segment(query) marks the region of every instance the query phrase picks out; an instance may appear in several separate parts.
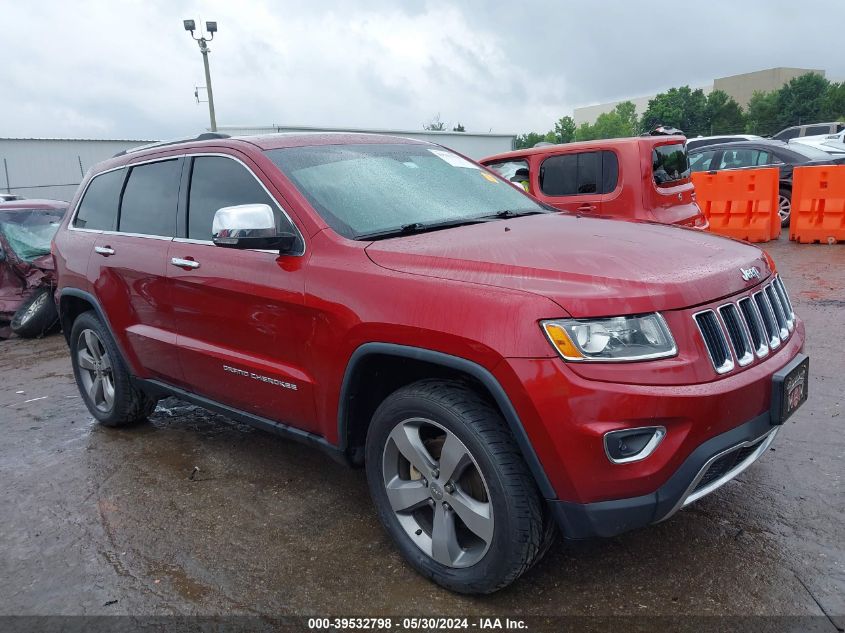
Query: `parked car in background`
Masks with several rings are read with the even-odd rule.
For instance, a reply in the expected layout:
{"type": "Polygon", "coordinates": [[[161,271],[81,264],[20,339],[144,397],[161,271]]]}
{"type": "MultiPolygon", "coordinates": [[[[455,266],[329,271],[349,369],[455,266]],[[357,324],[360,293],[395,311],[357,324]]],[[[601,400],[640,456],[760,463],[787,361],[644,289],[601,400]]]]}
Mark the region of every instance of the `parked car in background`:
{"type": "Polygon", "coordinates": [[[687,154],[682,136],[641,136],[550,145],[514,151],[484,158],[480,162],[506,179],[518,184],[540,201],[558,209],[581,214],[650,221],[705,229],[709,224],[695,201],[694,190],[690,177],[687,154]]]}
{"type": "MultiPolygon", "coordinates": [[[[324,449],[339,460],[363,466],[376,514],[403,557],[424,576],[454,591],[489,594],[511,583],[543,556],[559,527],[568,538],[608,537],[661,521],[731,480],[768,451],[782,424],[807,398],[809,358],[802,353],[805,332],[770,256],[752,245],[695,230],[556,212],[476,163],[430,142],[376,135],[319,133],[207,139],[133,150],[94,167],[85,178],[54,241],[60,312],[78,390],[93,417],[107,427],[125,426],[143,420],[167,394],[324,449]]],[[[689,181],[682,138],[631,141],[592,154],[619,153],[618,174],[646,167],[651,188],[689,181]]],[[[319,515],[329,476],[307,485],[308,506],[319,515]]],[[[559,176],[551,164],[546,185],[559,176]]]]}
{"type": "Polygon", "coordinates": [[[755,135],[736,134],[735,135],[700,136],[692,138],[687,138],[686,145],[688,151],[710,145],[729,143],[752,140],[762,140],[763,137],[755,135]]]}
{"type": "Polygon", "coordinates": [[[16,194],[6,193],[0,193],[0,203],[10,201],[22,200],[24,198],[16,194]]]}
{"type": "Polygon", "coordinates": [[[782,227],[788,226],[791,212],[792,175],[794,167],[845,163],[845,157],[837,158],[817,148],[797,143],[763,139],[756,141],[747,141],[702,147],[689,153],[690,167],[693,172],[766,167],[778,167],[780,171],[779,199],[778,204],[782,227]]]}
{"type": "Polygon", "coordinates": [[[788,141],[799,137],[835,134],[845,129],[845,123],[841,122],[827,122],[825,123],[819,123],[791,126],[784,129],[775,134],[771,137],[773,140],[788,141]]]}
{"type": "Polygon", "coordinates": [[[40,336],[58,323],[58,318],[53,293],[55,279],[53,261],[50,255],[50,243],[68,206],[67,202],[33,199],[0,203],[0,338],[7,338],[12,331],[22,337],[40,336]]]}
{"type": "Polygon", "coordinates": [[[839,155],[845,155],[845,129],[836,134],[800,137],[795,139],[790,143],[798,143],[814,147],[830,154],[839,155]]]}

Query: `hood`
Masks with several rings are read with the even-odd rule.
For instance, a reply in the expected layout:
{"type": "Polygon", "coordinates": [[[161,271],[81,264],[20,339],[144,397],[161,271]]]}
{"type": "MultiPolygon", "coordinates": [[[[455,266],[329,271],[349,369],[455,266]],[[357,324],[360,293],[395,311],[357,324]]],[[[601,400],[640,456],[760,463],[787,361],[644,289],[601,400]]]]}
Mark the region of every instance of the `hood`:
{"type": "Polygon", "coordinates": [[[574,317],[606,316],[685,308],[709,302],[752,287],[772,273],[767,258],[761,250],[751,245],[695,230],[655,224],[557,214],[548,214],[502,220],[374,242],[365,249],[374,263],[390,270],[531,292],[549,298],[574,317]],[[760,279],[744,280],[740,269],[755,266],[760,272],[760,279]]]}

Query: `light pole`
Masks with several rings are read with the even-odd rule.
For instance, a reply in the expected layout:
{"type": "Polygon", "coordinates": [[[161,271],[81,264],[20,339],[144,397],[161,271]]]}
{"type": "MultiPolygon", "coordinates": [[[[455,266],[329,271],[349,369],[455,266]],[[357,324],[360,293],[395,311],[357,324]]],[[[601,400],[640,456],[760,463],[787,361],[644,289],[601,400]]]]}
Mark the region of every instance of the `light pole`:
{"type": "Polygon", "coordinates": [[[216,21],[210,21],[206,22],[206,29],[210,36],[208,39],[202,36],[202,31],[199,38],[193,35],[196,29],[195,20],[183,20],[183,25],[185,30],[190,32],[193,39],[197,41],[203,58],[210,119],[210,127],[212,132],[216,132],[217,128],[209,65],[208,56],[209,49],[207,43],[213,39],[214,34],[217,30],[217,25],[216,21]]]}

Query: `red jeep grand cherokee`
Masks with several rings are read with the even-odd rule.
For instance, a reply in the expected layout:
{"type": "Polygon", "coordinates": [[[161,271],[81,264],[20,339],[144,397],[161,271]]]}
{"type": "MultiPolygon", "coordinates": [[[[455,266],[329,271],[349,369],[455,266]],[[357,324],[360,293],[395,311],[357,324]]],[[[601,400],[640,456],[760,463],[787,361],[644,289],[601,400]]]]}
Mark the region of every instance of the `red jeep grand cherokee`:
{"type": "Polygon", "coordinates": [[[684,137],[660,135],[610,139],[543,146],[506,153],[484,158],[480,162],[512,182],[522,186],[537,199],[558,209],[582,214],[650,221],[707,229],[709,223],[695,201],[684,137]]]}
{"type": "Polygon", "coordinates": [[[228,138],[205,135],[199,140],[142,148],[100,164],[87,175],[54,242],[60,312],[80,392],[95,419],[110,427],[136,422],[152,412],[158,398],[171,394],[259,427],[307,441],[350,463],[364,464],[377,515],[403,555],[420,573],[457,592],[490,592],[509,584],[543,554],[558,526],[567,538],[610,536],[664,519],[734,477],[764,453],[785,420],[806,398],[808,359],[801,353],[805,332],[770,258],[754,246],[683,228],[583,217],[552,211],[476,164],[442,147],[410,139],[344,134],[228,138]]]}

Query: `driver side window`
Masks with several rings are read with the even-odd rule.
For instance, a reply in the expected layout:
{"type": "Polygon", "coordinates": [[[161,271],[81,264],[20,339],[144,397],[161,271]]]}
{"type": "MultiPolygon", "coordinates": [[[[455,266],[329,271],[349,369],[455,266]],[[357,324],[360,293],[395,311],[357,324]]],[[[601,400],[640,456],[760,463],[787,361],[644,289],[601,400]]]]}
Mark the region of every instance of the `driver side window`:
{"type": "Polygon", "coordinates": [[[217,210],[224,207],[247,204],[265,204],[270,206],[276,216],[277,228],[283,232],[299,233],[280,209],[278,204],[268,193],[253,174],[245,167],[235,160],[219,156],[200,156],[193,159],[190,182],[190,191],[188,199],[188,238],[199,240],[211,240],[213,219],[217,210]]]}

